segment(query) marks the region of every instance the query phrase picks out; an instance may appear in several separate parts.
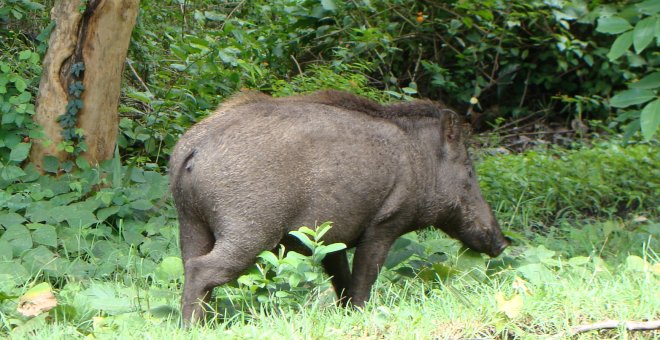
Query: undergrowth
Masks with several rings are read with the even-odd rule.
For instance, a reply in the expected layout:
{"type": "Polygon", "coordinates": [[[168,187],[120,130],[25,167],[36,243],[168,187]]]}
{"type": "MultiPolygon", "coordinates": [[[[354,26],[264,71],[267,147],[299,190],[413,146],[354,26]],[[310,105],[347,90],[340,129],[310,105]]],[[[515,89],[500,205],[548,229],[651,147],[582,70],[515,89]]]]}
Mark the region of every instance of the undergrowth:
{"type": "MultiPolygon", "coordinates": [[[[588,148],[535,150],[515,155],[482,155],[477,165],[485,196],[493,206],[506,234],[516,241],[501,257],[489,260],[462,247],[435,229],[404,235],[392,248],[367,313],[378,320],[401,319],[400,312],[411,313],[411,318],[419,318],[416,300],[431,299],[439,319],[432,324],[420,321],[426,334],[449,334],[439,330],[457,314],[448,307],[471,306],[481,311],[498,309],[488,320],[469,312],[464,319],[475,327],[463,329],[465,336],[494,336],[503,332],[521,335],[560,331],[570,323],[601,318],[658,318],[659,300],[651,293],[660,273],[658,254],[657,192],[658,158],[654,145],[642,144],[623,146],[615,141],[601,141],[588,148]],[[621,291],[628,289],[644,298],[636,300],[641,309],[623,311],[610,307],[564,309],[565,318],[529,313],[546,299],[557,299],[553,294],[566,295],[586,281],[594,286],[587,294],[601,294],[613,284],[621,291]],[[447,307],[429,297],[429,291],[451,301],[447,307]],[[414,287],[414,295],[407,295],[407,287],[414,287]]],[[[63,334],[100,335],[128,329],[138,321],[147,327],[174,326],[178,321],[178,303],[182,280],[182,267],[178,249],[175,214],[167,189],[168,177],[157,172],[124,166],[117,157],[96,169],[81,162],[78,170],[58,176],[39,176],[30,165],[14,178],[0,180],[0,316],[2,332],[26,335],[54,327],[63,334]],[[33,319],[16,312],[27,293],[36,288],[54,292],[58,307],[33,319]]],[[[359,315],[335,309],[332,287],[318,265],[322,256],[306,257],[291,252],[284,254],[263,253],[257,265],[232,284],[218,288],[211,306],[218,314],[211,313],[212,324],[230,335],[242,331],[266,332],[268,322],[278,323],[273,334],[340,334],[376,336],[399,330],[378,326],[345,328],[328,324],[328,333],[306,332],[304,328],[282,330],[287,321],[324,314],[330,319],[342,316],[354,324],[359,315]]],[[[312,248],[324,249],[320,254],[339,249],[340,245],[324,245],[314,230],[306,230],[312,248]]]]}

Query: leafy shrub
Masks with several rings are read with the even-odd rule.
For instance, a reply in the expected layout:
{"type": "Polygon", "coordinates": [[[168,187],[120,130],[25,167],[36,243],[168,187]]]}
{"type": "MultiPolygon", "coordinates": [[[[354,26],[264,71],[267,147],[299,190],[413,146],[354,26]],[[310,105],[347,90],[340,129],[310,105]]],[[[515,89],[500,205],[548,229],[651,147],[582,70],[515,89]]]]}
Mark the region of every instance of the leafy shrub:
{"type": "MultiPolygon", "coordinates": [[[[0,112],[1,116],[0,127],[0,163],[15,166],[19,164],[26,158],[31,146],[30,139],[39,136],[39,131],[32,118],[35,112],[34,98],[37,88],[41,71],[41,60],[38,54],[27,45],[18,40],[6,41],[4,39],[0,41],[1,52],[0,59],[0,112]],[[10,57],[15,61],[9,62],[10,57]]],[[[17,168],[6,168],[2,178],[10,181],[14,176],[6,171],[18,172],[17,168]]]]}
{"type": "Polygon", "coordinates": [[[657,146],[646,144],[629,145],[624,147],[614,142],[597,142],[591,147],[583,146],[573,150],[564,150],[557,148],[541,151],[531,150],[522,154],[488,157],[477,164],[482,190],[487,200],[510,221],[512,227],[523,230],[534,224],[547,225],[564,216],[580,216],[611,217],[617,214],[625,214],[644,210],[652,215],[657,215],[658,183],[656,179],[660,175],[656,165],[660,163],[660,156],[656,151],[657,146]]]}
{"type": "Polygon", "coordinates": [[[638,74],[634,62],[611,61],[606,55],[611,36],[593,32],[598,18],[613,14],[618,7],[584,0],[565,1],[500,1],[428,3],[411,0],[354,2],[281,0],[220,3],[200,0],[181,4],[144,1],[130,50],[131,67],[126,70],[131,85],[125,88],[121,145],[130,162],[163,166],[177,135],[204,116],[226,97],[243,87],[284,95],[330,87],[344,89],[383,101],[421,96],[441,99],[454,107],[472,112],[475,123],[497,118],[522,115],[541,110],[551,116],[571,119],[606,118],[610,116],[610,105],[606,98],[638,74]],[[384,90],[386,95],[377,94],[373,88],[384,90]],[[170,52],[166,58],[160,58],[163,50],[170,52]]]}
{"type": "Polygon", "coordinates": [[[331,229],[331,222],[325,222],[313,230],[304,226],[290,233],[309,249],[311,254],[307,256],[294,251],[287,251],[282,245],[276,254],[269,251],[262,252],[258,257],[256,265],[243,275],[238,278],[236,282],[238,290],[222,288],[223,294],[217,297],[216,303],[223,306],[241,304],[245,307],[259,304],[265,307],[290,308],[300,307],[301,303],[307,299],[312,291],[320,291],[329,287],[329,279],[321,267],[321,262],[327,254],[347,248],[345,244],[339,243],[325,245],[321,237],[331,229]]]}
{"type": "MultiPolygon", "coordinates": [[[[167,177],[155,172],[121,166],[117,159],[99,168],[93,168],[79,161],[80,171],[65,174],[60,177],[41,176],[32,165],[12,182],[0,180],[0,276],[4,282],[3,290],[22,285],[28,278],[43,276],[57,282],[64,282],[65,278],[87,279],[92,278],[106,278],[127,273],[151,275],[162,258],[178,252],[175,224],[175,213],[170,203],[166,203],[168,183],[167,177]]],[[[57,171],[58,167],[56,163],[51,169],[57,171]]]]}
{"type": "Polygon", "coordinates": [[[627,129],[627,137],[640,128],[645,140],[650,140],[657,130],[660,123],[660,73],[657,69],[660,63],[657,53],[652,52],[660,43],[660,8],[654,0],[649,0],[630,5],[624,8],[617,14],[599,19],[597,31],[604,33],[617,35],[617,39],[613,43],[608,54],[609,60],[614,61],[627,54],[630,65],[644,69],[632,79],[628,90],[617,93],[610,101],[611,106],[618,108],[643,107],[641,111],[633,110],[623,110],[617,120],[622,121],[632,120],[627,129]],[[634,54],[628,50],[634,45],[634,54]]]}

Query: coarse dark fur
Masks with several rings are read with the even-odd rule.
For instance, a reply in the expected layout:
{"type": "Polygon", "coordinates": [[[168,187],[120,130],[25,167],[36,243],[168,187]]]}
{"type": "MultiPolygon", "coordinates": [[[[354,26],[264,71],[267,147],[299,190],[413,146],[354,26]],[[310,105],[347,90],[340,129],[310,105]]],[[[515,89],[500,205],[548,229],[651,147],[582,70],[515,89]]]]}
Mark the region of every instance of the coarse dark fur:
{"type": "Polygon", "coordinates": [[[440,104],[429,101],[416,101],[384,106],[370,100],[339,91],[322,91],[311,95],[276,98],[254,92],[242,93],[220,106],[217,112],[194,126],[178,142],[170,160],[171,186],[180,221],[180,236],[185,272],[182,312],[185,323],[197,320],[204,312],[199,302],[209,298],[211,289],[234,279],[253,263],[260,252],[273,249],[281,243],[288,249],[301,249],[288,233],[303,225],[312,227],[321,222],[333,221],[333,228],[323,237],[326,244],[342,242],[356,249],[351,273],[345,251],[329,254],[323,262],[342,304],[363,306],[391,245],[403,233],[433,225],[475,250],[497,256],[508,245],[490,208],[482,196],[463,140],[458,116],[440,104]]]}

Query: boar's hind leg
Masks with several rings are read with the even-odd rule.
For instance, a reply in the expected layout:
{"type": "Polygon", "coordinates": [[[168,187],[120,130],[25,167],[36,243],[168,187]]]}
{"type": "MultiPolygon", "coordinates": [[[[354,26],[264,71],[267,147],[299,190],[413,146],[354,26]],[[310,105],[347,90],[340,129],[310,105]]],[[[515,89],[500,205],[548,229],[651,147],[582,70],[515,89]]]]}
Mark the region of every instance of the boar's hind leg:
{"type": "Polygon", "coordinates": [[[185,282],[182,303],[184,324],[190,322],[196,322],[203,314],[203,309],[199,302],[209,298],[213,288],[231,281],[236,278],[250,266],[255,263],[256,256],[261,252],[274,247],[272,237],[263,233],[251,233],[247,236],[244,230],[263,230],[263,228],[251,225],[240,224],[231,226],[213,227],[212,230],[221,230],[221,235],[228,235],[216,239],[211,251],[206,254],[187,259],[184,265],[185,275],[185,282]]]}
{"type": "Polygon", "coordinates": [[[351,283],[348,291],[349,301],[353,306],[362,307],[369,298],[371,289],[385,260],[390,247],[394,240],[376,235],[371,230],[366,230],[356,248],[353,260],[353,269],[351,283]]]}
{"type": "Polygon", "coordinates": [[[200,302],[207,301],[210,297],[210,291],[202,289],[198,284],[199,282],[193,278],[189,265],[190,261],[208,253],[213,249],[215,239],[207,224],[194,217],[189,216],[186,210],[179,208],[180,240],[181,252],[184,265],[184,293],[181,300],[183,321],[186,325],[190,322],[195,321],[201,317],[203,312],[203,308],[200,302]]]}
{"type": "Polygon", "coordinates": [[[331,278],[334,289],[339,299],[338,304],[345,307],[348,301],[347,295],[351,277],[349,266],[345,250],[327,254],[322,262],[325,270],[332,278],[331,278]]]}

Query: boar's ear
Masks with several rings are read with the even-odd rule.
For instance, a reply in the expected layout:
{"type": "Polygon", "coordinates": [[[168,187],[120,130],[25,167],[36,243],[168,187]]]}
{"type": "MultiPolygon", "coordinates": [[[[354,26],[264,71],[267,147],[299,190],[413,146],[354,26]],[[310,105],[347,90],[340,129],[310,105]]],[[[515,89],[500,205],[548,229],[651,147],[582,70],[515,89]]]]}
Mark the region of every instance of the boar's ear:
{"type": "Polygon", "coordinates": [[[442,112],[442,127],[444,138],[447,142],[452,143],[459,139],[460,135],[460,124],[458,115],[453,111],[445,108],[442,112]]]}

